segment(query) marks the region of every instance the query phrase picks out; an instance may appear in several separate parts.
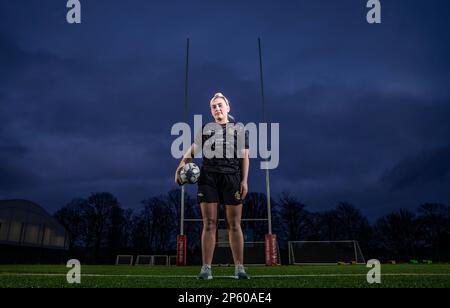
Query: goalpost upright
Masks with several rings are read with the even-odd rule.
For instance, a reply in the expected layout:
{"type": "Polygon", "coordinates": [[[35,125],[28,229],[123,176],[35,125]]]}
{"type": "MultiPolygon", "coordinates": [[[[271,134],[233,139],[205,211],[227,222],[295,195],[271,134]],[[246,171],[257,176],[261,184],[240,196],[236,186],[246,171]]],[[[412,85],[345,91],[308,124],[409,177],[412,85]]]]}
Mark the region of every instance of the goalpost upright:
{"type": "MultiPolygon", "coordinates": [[[[272,227],[271,204],[270,185],[270,181],[269,170],[266,164],[265,172],[266,194],[267,201],[268,223],[268,232],[265,237],[265,244],[266,266],[273,266],[279,264],[279,260],[276,235],[272,233],[272,227]]],[[[262,122],[266,123],[265,108],[264,84],[263,77],[263,64],[262,59],[261,40],[259,37],[258,40],[259,62],[260,78],[261,101],[262,103],[262,122]]]]}
{"type": "MultiPolygon", "coordinates": [[[[187,239],[184,233],[184,203],[185,189],[183,185],[181,187],[181,198],[180,221],[180,232],[177,238],[177,250],[176,265],[181,266],[186,265],[186,251],[187,239]]],[[[185,76],[185,80],[184,103],[184,118],[187,123],[188,111],[188,82],[189,60],[189,38],[187,38],[186,47],[186,53],[185,76]]]]}

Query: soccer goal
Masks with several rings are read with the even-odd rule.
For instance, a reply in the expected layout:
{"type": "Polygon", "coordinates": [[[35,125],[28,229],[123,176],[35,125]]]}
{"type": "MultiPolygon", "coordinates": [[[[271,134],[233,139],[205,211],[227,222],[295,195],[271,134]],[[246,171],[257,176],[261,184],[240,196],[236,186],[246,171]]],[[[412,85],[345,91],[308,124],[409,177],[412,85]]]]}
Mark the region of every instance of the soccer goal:
{"type": "Polygon", "coordinates": [[[161,265],[168,266],[169,264],[169,256],[167,255],[152,255],[152,265],[161,265]]]}
{"type": "Polygon", "coordinates": [[[136,259],[135,265],[144,265],[148,266],[152,265],[153,260],[151,255],[138,255],[136,259]]]}
{"type": "Polygon", "coordinates": [[[174,266],[176,265],[177,257],[176,255],[170,255],[169,258],[169,266],[174,266]]]}
{"type": "Polygon", "coordinates": [[[351,240],[345,241],[288,241],[289,264],[336,264],[340,262],[361,264],[366,263],[363,254],[357,241],[351,240]]]}
{"type": "Polygon", "coordinates": [[[116,260],[116,265],[133,265],[133,255],[117,255],[116,260]]]}

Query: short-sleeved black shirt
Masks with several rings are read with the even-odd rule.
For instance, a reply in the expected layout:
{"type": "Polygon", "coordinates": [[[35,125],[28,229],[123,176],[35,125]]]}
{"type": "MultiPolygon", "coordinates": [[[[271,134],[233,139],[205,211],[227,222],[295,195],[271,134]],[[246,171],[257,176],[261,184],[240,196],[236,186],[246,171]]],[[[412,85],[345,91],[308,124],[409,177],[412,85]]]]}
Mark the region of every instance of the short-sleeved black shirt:
{"type": "Polygon", "coordinates": [[[241,150],[249,148],[248,131],[244,130],[244,126],[242,124],[230,123],[224,124],[210,123],[202,126],[202,132],[198,132],[194,141],[197,146],[201,146],[202,150],[203,164],[202,170],[207,172],[226,173],[240,173],[242,160],[241,150]],[[217,146],[222,146],[222,152],[216,150],[217,146]]]}

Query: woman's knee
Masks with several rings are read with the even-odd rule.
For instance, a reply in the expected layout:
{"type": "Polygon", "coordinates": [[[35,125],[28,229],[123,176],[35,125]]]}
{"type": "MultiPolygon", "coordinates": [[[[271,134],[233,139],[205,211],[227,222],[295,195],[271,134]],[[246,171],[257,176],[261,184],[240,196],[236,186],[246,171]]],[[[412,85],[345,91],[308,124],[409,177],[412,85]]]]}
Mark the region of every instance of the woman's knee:
{"type": "Polygon", "coordinates": [[[203,226],[206,231],[211,232],[215,232],[217,224],[217,220],[215,219],[208,218],[203,220],[203,226]]]}
{"type": "Polygon", "coordinates": [[[241,231],[241,227],[240,222],[236,222],[232,221],[227,223],[227,227],[229,232],[239,232],[241,231]]]}

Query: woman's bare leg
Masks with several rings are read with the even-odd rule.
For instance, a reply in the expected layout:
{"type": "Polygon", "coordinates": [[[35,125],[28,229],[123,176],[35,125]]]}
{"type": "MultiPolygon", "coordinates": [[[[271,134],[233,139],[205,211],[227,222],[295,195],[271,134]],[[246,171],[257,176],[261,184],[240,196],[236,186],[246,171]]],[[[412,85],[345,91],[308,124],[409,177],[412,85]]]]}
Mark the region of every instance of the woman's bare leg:
{"type": "Polygon", "coordinates": [[[226,211],[227,225],[228,229],[229,239],[230,244],[235,265],[243,264],[244,240],[243,233],[241,227],[242,204],[237,205],[225,205],[226,211]]]}
{"type": "Polygon", "coordinates": [[[200,204],[202,215],[203,223],[203,227],[201,240],[202,252],[202,260],[204,265],[206,264],[211,265],[213,258],[214,250],[216,243],[217,216],[217,211],[218,203],[209,203],[203,202],[200,204]]]}

